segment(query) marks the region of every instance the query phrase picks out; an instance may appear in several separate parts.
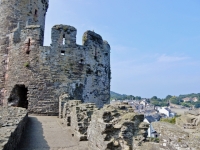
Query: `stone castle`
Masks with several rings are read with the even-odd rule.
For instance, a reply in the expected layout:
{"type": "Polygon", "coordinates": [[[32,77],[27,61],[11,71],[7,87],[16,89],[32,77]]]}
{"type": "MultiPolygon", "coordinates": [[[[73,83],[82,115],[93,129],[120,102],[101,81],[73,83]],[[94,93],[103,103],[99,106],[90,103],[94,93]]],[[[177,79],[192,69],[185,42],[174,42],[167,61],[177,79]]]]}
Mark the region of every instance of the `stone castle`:
{"type": "Polygon", "coordinates": [[[45,23],[45,18],[49,2],[48,0],[0,0],[0,72],[0,91],[0,101],[2,106],[0,108],[0,148],[5,150],[16,149],[26,128],[28,120],[28,114],[47,116],[45,115],[58,116],[62,120],[64,125],[72,129],[74,135],[81,141],[88,141],[88,149],[93,150],[113,149],[120,150],[125,149],[129,150],[140,145],[146,138],[147,134],[148,125],[143,122],[144,116],[133,112],[133,108],[127,104],[122,104],[110,105],[110,81],[111,77],[110,64],[110,47],[107,41],[103,41],[101,36],[92,31],[85,31],[82,41],[83,45],[76,44],[76,35],[77,31],[74,27],[67,25],[56,25],[52,27],[52,32],[51,37],[52,41],[50,46],[43,46],[45,23]]]}
{"type": "MultiPolygon", "coordinates": [[[[39,115],[44,118],[59,116],[59,120],[60,124],[55,123],[54,126],[63,126],[71,132],[70,140],[74,140],[74,136],[78,137],[78,141],[75,147],[79,150],[84,148],[81,142],[86,140],[86,145],[85,150],[158,150],[178,149],[190,150],[188,149],[200,150],[199,140],[200,122],[200,112],[189,112],[184,116],[177,118],[177,126],[168,123],[158,122],[154,122],[154,127],[160,136],[156,143],[146,137],[149,124],[143,122],[144,115],[136,113],[132,107],[126,103],[121,103],[109,104],[110,94],[110,81],[111,77],[110,64],[110,47],[107,41],[103,41],[101,36],[92,31],[85,32],[83,36],[83,45],[76,45],[76,29],[68,25],[56,25],[52,27],[52,42],[50,46],[43,46],[45,23],[45,18],[49,3],[49,0],[0,0],[0,83],[0,149],[7,150],[12,150],[17,149],[21,141],[28,144],[31,140],[27,139],[29,142],[24,142],[22,135],[26,133],[26,129],[34,122],[29,120],[39,115]],[[192,133],[188,133],[178,127],[183,126],[188,129],[195,129],[192,133]],[[28,118],[28,113],[33,115],[28,118]]],[[[63,139],[59,135],[58,139],[53,135],[53,141],[63,139]]],[[[36,132],[32,127],[31,131],[36,134],[44,134],[36,132]]],[[[39,140],[44,139],[41,136],[39,140]]],[[[70,134],[66,132],[62,134],[70,134]]],[[[71,150],[72,147],[67,147],[71,150]]]]}
{"type": "Polygon", "coordinates": [[[48,0],[0,0],[0,61],[0,79],[1,83],[0,86],[1,94],[0,92],[1,105],[4,105],[28,108],[28,112],[33,114],[54,115],[58,115],[59,111],[59,97],[63,95],[69,100],[77,99],[87,103],[95,103],[98,108],[100,108],[109,103],[110,95],[110,78],[111,74],[110,69],[110,47],[107,41],[103,41],[101,36],[92,31],[86,31],[83,36],[83,45],[76,44],[76,35],[77,31],[74,27],[67,25],[56,25],[52,27],[52,32],[51,36],[52,42],[50,46],[43,46],[45,25],[45,18],[49,2],[48,0]]]}

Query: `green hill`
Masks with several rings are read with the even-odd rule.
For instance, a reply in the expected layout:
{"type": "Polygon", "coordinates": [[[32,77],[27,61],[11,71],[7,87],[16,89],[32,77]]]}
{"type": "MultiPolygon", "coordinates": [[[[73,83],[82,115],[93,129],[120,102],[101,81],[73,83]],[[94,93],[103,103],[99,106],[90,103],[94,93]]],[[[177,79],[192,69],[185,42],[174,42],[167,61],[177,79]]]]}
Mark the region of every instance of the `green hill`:
{"type": "Polygon", "coordinates": [[[130,100],[141,99],[141,97],[139,96],[135,96],[131,95],[121,94],[111,91],[110,92],[110,99],[112,100],[116,99],[114,100],[128,100],[126,99],[130,100]]]}

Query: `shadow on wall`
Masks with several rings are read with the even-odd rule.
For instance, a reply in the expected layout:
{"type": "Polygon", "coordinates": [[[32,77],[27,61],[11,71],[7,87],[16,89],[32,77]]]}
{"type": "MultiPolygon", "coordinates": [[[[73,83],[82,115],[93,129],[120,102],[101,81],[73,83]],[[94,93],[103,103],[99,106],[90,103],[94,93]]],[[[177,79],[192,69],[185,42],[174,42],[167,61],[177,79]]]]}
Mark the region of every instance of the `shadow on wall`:
{"type": "Polygon", "coordinates": [[[46,150],[50,149],[49,145],[48,145],[46,140],[44,139],[43,132],[42,124],[39,122],[37,118],[33,117],[31,117],[29,116],[27,124],[24,132],[22,136],[21,140],[17,149],[17,150],[21,150],[38,149],[46,149],[46,150]]]}

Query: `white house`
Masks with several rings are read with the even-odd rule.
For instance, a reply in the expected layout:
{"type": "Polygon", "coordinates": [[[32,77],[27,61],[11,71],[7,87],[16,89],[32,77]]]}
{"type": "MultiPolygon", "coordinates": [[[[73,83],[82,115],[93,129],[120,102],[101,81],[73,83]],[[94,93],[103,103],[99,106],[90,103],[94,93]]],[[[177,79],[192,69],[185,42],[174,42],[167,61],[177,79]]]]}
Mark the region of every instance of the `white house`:
{"type": "Polygon", "coordinates": [[[196,97],[192,98],[193,103],[194,102],[197,102],[199,100],[197,99],[199,98],[196,97]]]}
{"type": "Polygon", "coordinates": [[[141,103],[139,104],[144,105],[145,108],[148,104],[148,101],[147,103],[146,99],[144,99],[139,102],[141,103]]]}
{"type": "Polygon", "coordinates": [[[157,133],[154,129],[151,123],[154,122],[158,121],[151,116],[145,116],[144,121],[144,122],[149,123],[148,133],[148,137],[157,137],[157,133]]]}
{"type": "Polygon", "coordinates": [[[164,114],[168,117],[174,117],[175,115],[175,113],[172,113],[170,109],[171,108],[165,107],[160,108],[158,109],[159,113],[164,114]]]}

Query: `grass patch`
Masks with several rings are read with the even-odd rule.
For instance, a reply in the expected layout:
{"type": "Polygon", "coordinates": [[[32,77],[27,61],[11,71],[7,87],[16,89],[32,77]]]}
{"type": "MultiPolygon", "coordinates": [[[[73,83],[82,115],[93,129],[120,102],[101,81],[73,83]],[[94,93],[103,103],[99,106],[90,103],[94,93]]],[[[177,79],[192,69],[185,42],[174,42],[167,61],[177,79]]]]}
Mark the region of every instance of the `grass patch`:
{"type": "Polygon", "coordinates": [[[150,137],[147,139],[151,142],[159,143],[160,139],[159,141],[159,138],[155,137],[150,137]]]}
{"type": "Polygon", "coordinates": [[[29,67],[30,66],[29,62],[25,62],[24,65],[25,67],[29,67]]]}
{"type": "Polygon", "coordinates": [[[172,117],[174,118],[163,118],[159,121],[164,122],[169,122],[167,123],[175,124],[176,122],[176,117],[172,117]]]}

